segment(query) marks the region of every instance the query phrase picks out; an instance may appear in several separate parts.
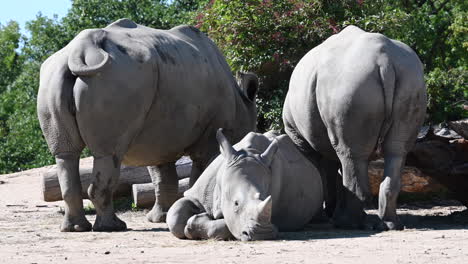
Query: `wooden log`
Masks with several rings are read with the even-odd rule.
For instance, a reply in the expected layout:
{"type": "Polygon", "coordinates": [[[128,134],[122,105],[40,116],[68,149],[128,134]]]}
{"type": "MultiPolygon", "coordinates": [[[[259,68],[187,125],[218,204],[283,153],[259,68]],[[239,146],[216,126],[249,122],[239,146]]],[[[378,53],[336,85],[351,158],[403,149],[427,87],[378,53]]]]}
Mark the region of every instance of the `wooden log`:
{"type": "MultiPolygon", "coordinates": [[[[146,167],[142,167],[122,166],[118,187],[114,193],[114,197],[123,197],[127,196],[130,197],[132,192],[132,184],[147,183],[151,182],[151,178],[146,167]]],[[[44,201],[49,202],[62,200],[62,196],[55,166],[41,175],[42,195],[44,201]]],[[[88,199],[87,190],[93,180],[92,171],[92,161],[90,162],[88,158],[87,161],[80,164],[80,178],[82,186],[82,195],[83,199],[88,199]]],[[[186,178],[190,176],[191,166],[191,161],[188,159],[176,163],[176,167],[179,178],[186,178]]]]}
{"type": "MultiPolygon", "coordinates": [[[[155,201],[155,189],[153,183],[145,183],[143,184],[133,184],[132,189],[132,195],[135,206],[139,208],[148,208],[152,207],[155,201]]],[[[189,178],[179,180],[179,191],[178,189],[179,196],[178,198],[182,197],[184,192],[189,189],[189,178]]]]}
{"type": "Polygon", "coordinates": [[[460,120],[449,122],[448,125],[454,131],[465,139],[468,139],[468,118],[460,120]]]}
{"type": "MultiPolygon", "coordinates": [[[[443,188],[439,183],[435,181],[429,176],[425,174],[418,168],[409,166],[405,166],[402,170],[401,177],[401,192],[412,193],[424,193],[437,192],[442,190],[443,188]]],[[[378,196],[380,184],[384,177],[384,160],[380,159],[378,160],[370,162],[368,171],[370,187],[372,195],[378,196]]]]}

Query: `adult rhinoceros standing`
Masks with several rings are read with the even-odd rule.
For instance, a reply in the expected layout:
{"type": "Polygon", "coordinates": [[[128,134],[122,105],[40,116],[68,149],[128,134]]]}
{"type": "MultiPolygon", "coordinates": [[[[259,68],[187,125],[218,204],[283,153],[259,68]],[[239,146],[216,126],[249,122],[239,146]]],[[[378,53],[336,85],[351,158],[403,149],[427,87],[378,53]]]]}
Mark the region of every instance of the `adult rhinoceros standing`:
{"type": "MultiPolygon", "coordinates": [[[[396,214],[396,202],[400,187],[400,176],[406,155],[413,144],[426,113],[426,94],[422,65],[416,54],[406,45],[398,41],[392,40],[380,34],[368,33],[354,26],[349,26],[340,33],[331,37],[305,55],[298,64],[292,75],[283,111],[283,118],[286,132],[303,152],[322,159],[321,167],[328,163],[328,188],[330,193],[334,192],[337,170],[341,162],[341,168],[344,188],[339,184],[338,198],[333,216],[335,225],[354,228],[363,226],[365,214],[361,203],[369,196],[368,167],[369,158],[378,144],[382,143],[385,161],[384,179],[380,186],[379,201],[379,216],[382,221],[378,227],[384,229],[402,229],[396,214]]],[[[329,208],[335,208],[334,197],[329,197],[327,202],[329,208]]]]}
{"type": "Polygon", "coordinates": [[[115,214],[112,203],[112,192],[118,180],[121,163],[138,166],[151,166],[149,170],[156,188],[156,203],[148,217],[151,222],[162,221],[166,211],[177,197],[177,177],[174,162],[183,155],[190,155],[193,161],[191,184],[195,181],[209,161],[217,152],[216,129],[225,126],[228,137],[235,141],[240,140],[246,133],[255,129],[256,117],[255,97],[258,85],[256,76],[246,75],[239,89],[224,58],[213,42],[194,27],[181,26],[168,30],[158,30],[138,25],[128,19],[121,19],[102,29],[92,29],[83,31],[64,48],[47,59],[42,66],[38,99],[38,114],[41,126],[51,152],[55,155],[62,194],[65,202],[65,214],[61,231],[86,231],[91,229],[91,225],[86,219],[83,210],[78,165],[80,153],[86,145],[94,156],[93,173],[95,179],[88,189],[88,194],[96,209],[97,216],[92,230],[121,230],[127,227],[115,214]]]}

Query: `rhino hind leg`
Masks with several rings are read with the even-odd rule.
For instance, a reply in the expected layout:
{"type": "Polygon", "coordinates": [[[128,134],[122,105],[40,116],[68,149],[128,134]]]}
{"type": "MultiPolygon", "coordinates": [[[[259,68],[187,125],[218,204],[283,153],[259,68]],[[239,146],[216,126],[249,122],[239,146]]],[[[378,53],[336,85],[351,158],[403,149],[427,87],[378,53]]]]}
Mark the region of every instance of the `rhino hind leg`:
{"type": "Polygon", "coordinates": [[[178,193],[178,177],[175,165],[175,163],[171,162],[163,165],[155,166],[151,166],[147,167],[152,179],[152,181],[155,187],[155,202],[153,207],[151,211],[147,214],[147,218],[149,222],[157,223],[166,221],[166,213],[173,203],[179,198],[178,193]]]}
{"type": "Polygon", "coordinates": [[[114,156],[107,156],[103,157],[94,157],[93,174],[94,179],[88,190],[88,196],[95,206],[96,212],[96,219],[92,229],[95,231],[119,231],[126,230],[126,224],[116,216],[113,205],[113,194],[114,190],[117,185],[120,174],[120,161],[114,156]]]}
{"type": "Polygon", "coordinates": [[[379,192],[379,203],[378,214],[381,221],[374,228],[381,231],[392,230],[401,230],[404,228],[398,217],[396,212],[397,204],[397,200],[401,186],[401,173],[405,163],[407,150],[408,151],[411,145],[410,142],[414,142],[416,137],[417,129],[413,133],[403,133],[395,131],[390,131],[389,135],[387,135],[384,141],[384,160],[385,164],[384,171],[384,178],[380,185],[379,192]],[[402,135],[409,135],[415,139],[410,140],[406,139],[402,135]]]}
{"type": "Polygon", "coordinates": [[[337,184],[337,198],[335,210],[332,218],[332,222],[334,226],[338,228],[349,229],[364,229],[365,227],[366,214],[364,211],[363,204],[352,191],[340,184],[337,184]]]}
{"type": "MultiPolygon", "coordinates": [[[[332,217],[334,212],[336,208],[337,200],[337,187],[338,179],[341,179],[340,174],[339,176],[338,169],[340,168],[340,164],[338,162],[322,158],[319,168],[321,169],[321,175],[325,200],[325,208],[324,210],[326,215],[330,218],[332,217]]],[[[338,183],[341,184],[341,182],[338,183]]]]}
{"type": "Polygon", "coordinates": [[[382,231],[391,230],[402,230],[403,226],[398,217],[396,212],[398,193],[399,195],[401,181],[400,177],[402,168],[403,168],[405,159],[404,155],[385,154],[384,180],[381,182],[379,192],[379,205],[378,214],[381,221],[376,225],[375,229],[382,231]]]}
{"type": "Polygon", "coordinates": [[[74,232],[91,231],[91,225],[86,218],[83,206],[81,194],[81,185],[79,173],[79,153],[61,153],[56,155],[56,161],[60,186],[63,198],[65,202],[65,213],[63,221],[60,228],[62,232],[74,232]]]}

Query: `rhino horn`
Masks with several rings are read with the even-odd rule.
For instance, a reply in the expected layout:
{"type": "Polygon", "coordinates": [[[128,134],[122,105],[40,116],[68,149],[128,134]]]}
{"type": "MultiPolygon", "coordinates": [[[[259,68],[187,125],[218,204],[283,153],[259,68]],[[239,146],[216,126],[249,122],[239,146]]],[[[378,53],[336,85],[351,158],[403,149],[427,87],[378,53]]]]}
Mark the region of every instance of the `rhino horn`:
{"type": "Polygon", "coordinates": [[[276,138],[260,156],[261,160],[266,164],[264,165],[270,166],[275,154],[278,149],[278,144],[276,138]]]}
{"type": "Polygon", "coordinates": [[[263,222],[263,223],[272,221],[271,220],[272,212],[272,199],[270,194],[264,201],[260,202],[257,206],[258,215],[257,219],[259,222],[263,222]]]}
{"type": "Polygon", "coordinates": [[[237,152],[232,146],[225,136],[224,135],[222,131],[224,129],[220,128],[219,128],[216,135],[217,140],[220,146],[220,150],[222,155],[228,160],[230,160],[234,158],[237,154],[237,152]]]}

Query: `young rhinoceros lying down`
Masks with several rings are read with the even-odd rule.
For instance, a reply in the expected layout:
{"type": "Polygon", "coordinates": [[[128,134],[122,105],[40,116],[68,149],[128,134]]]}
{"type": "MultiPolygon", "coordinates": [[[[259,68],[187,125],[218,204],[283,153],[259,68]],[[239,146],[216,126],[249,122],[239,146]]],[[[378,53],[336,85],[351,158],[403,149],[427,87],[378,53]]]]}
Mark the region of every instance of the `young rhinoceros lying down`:
{"type": "Polygon", "coordinates": [[[234,237],[241,240],[251,240],[274,239],[279,231],[299,230],[305,226],[322,208],[323,198],[321,177],[316,167],[299,152],[287,135],[276,136],[270,133],[260,134],[251,132],[233,147],[228,141],[220,130],[217,131],[217,139],[220,146],[221,153],[206,169],[192,188],[184,193],[184,197],[178,200],[169,210],[166,220],[171,232],[178,238],[199,239],[228,239],[234,237]]]}

